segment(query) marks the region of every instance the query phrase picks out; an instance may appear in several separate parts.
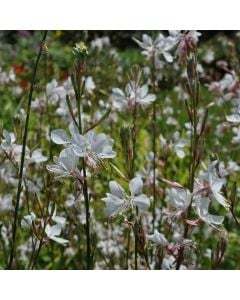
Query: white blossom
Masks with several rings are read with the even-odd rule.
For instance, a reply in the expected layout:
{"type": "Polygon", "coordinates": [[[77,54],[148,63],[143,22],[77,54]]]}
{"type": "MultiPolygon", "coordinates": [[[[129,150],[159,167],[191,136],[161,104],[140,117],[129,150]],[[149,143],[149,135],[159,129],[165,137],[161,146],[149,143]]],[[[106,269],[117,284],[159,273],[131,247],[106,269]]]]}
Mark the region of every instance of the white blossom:
{"type": "Polygon", "coordinates": [[[61,177],[71,176],[73,171],[79,172],[77,168],[77,166],[79,159],[77,155],[73,152],[72,148],[67,148],[63,150],[62,150],[59,157],[54,156],[53,159],[53,160],[55,164],[51,165],[47,165],[48,172],[49,171],[58,174],[59,179],[61,177]]]}
{"type": "Polygon", "coordinates": [[[224,217],[210,214],[208,210],[209,210],[210,200],[209,198],[198,195],[194,200],[195,202],[196,210],[201,220],[202,220],[212,226],[219,225],[220,225],[223,223],[224,217]]]}
{"type": "Polygon", "coordinates": [[[112,217],[119,213],[123,212],[126,208],[136,206],[142,212],[150,207],[150,201],[148,197],[144,194],[142,194],[143,183],[141,177],[134,177],[129,183],[129,188],[131,195],[129,196],[125,193],[124,189],[115,181],[110,181],[109,185],[110,193],[107,193],[105,197],[101,199],[106,203],[105,213],[107,217],[112,217]]]}
{"type": "Polygon", "coordinates": [[[33,225],[32,224],[36,219],[36,215],[32,212],[28,215],[24,216],[22,220],[21,221],[21,226],[24,228],[29,228],[33,225]]]}
{"type": "Polygon", "coordinates": [[[188,189],[182,189],[172,188],[167,191],[170,204],[178,211],[186,211],[190,204],[192,195],[188,189]]]}
{"type": "Polygon", "coordinates": [[[148,86],[149,85],[145,84],[142,86],[136,86],[133,82],[127,84],[124,91],[118,88],[113,88],[112,91],[111,100],[112,98],[113,107],[117,110],[121,111],[125,111],[129,109],[133,110],[135,105],[140,105],[141,107],[145,107],[147,106],[156,100],[156,95],[152,94],[148,94],[148,86]]]}
{"type": "Polygon", "coordinates": [[[54,241],[63,245],[67,244],[69,241],[65,239],[58,237],[61,233],[61,226],[62,225],[58,224],[52,226],[48,224],[47,224],[45,228],[45,232],[48,238],[54,241]]]}
{"type": "Polygon", "coordinates": [[[164,246],[168,245],[168,242],[165,236],[157,231],[156,229],[154,232],[154,234],[150,235],[148,235],[146,236],[148,240],[149,240],[157,244],[158,245],[164,246]]]}
{"type": "Polygon", "coordinates": [[[196,187],[195,185],[194,193],[195,195],[200,194],[207,194],[207,196],[210,192],[210,196],[214,197],[216,200],[218,202],[226,208],[230,207],[225,197],[222,195],[221,190],[223,186],[226,182],[226,178],[220,178],[216,170],[216,166],[218,162],[217,159],[209,164],[207,172],[203,173],[202,175],[203,183],[201,183],[197,180],[196,179],[197,185],[196,187]]]}

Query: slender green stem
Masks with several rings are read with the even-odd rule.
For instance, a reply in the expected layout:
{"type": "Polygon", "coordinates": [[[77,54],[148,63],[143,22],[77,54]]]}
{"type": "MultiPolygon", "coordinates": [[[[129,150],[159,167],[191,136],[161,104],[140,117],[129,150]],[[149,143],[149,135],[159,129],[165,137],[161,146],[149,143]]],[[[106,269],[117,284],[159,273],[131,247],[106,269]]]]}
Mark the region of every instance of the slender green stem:
{"type": "MultiPolygon", "coordinates": [[[[135,100],[134,106],[133,117],[132,136],[133,154],[132,165],[131,174],[131,178],[135,177],[134,176],[135,170],[136,150],[136,140],[137,130],[136,126],[137,110],[137,103],[135,100]]],[[[138,239],[136,227],[138,220],[138,209],[136,206],[136,210],[134,224],[134,229],[135,243],[134,258],[135,264],[134,262],[135,268],[136,271],[138,268],[138,239]]],[[[135,95],[137,94],[136,89],[136,83],[135,86],[135,95]]]]}
{"type": "Polygon", "coordinates": [[[25,125],[24,129],[23,142],[21,157],[20,167],[19,172],[19,177],[16,202],[14,214],[14,219],[13,228],[12,239],[8,269],[12,269],[14,256],[15,256],[16,244],[17,225],[18,221],[19,210],[20,198],[22,189],[23,173],[25,156],[28,131],[28,126],[29,122],[30,112],[31,105],[35,82],[35,79],[38,67],[42,52],[43,52],[43,46],[45,42],[47,34],[46,30],[43,35],[43,36],[38,54],[35,64],[33,73],[31,83],[28,100],[25,125]]]}
{"type": "MultiPolygon", "coordinates": [[[[86,178],[86,167],[84,158],[81,159],[82,165],[83,175],[84,179],[83,184],[83,192],[85,203],[85,212],[86,228],[87,248],[87,269],[91,269],[91,246],[90,225],[90,220],[89,201],[88,188],[86,178]]],[[[78,119],[79,133],[82,134],[83,132],[82,128],[81,109],[81,97],[83,93],[82,77],[81,72],[81,64],[79,60],[76,70],[77,88],[76,98],[77,98],[78,119]]]]}
{"type": "MultiPolygon", "coordinates": [[[[155,228],[154,229],[155,224],[156,214],[155,209],[156,211],[156,103],[154,100],[153,105],[153,111],[152,130],[152,141],[153,161],[153,194],[152,213],[152,220],[153,232],[155,228]]],[[[152,77],[153,93],[157,92],[156,91],[155,80],[156,82],[155,73],[155,57],[153,54],[152,59],[152,77]]]]}

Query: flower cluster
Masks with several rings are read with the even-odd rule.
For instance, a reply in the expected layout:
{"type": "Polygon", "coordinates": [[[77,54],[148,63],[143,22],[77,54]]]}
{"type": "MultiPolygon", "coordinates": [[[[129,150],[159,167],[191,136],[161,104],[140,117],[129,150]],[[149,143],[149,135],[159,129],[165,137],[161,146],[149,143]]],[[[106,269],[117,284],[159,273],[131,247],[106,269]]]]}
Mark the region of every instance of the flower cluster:
{"type": "Polygon", "coordinates": [[[70,124],[69,129],[71,136],[70,138],[63,129],[58,129],[51,131],[51,138],[54,143],[67,146],[67,148],[62,151],[59,158],[55,157],[54,161],[57,165],[49,165],[48,170],[52,172],[58,173],[64,176],[69,175],[77,168],[78,158],[83,157],[87,165],[95,169],[98,165],[102,163],[104,159],[109,158],[113,158],[117,155],[112,149],[114,143],[112,139],[108,138],[105,134],[97,134],[93,131],[89,131],[83,135],[79,134],[79,130],[74,124],[70,124]]]}

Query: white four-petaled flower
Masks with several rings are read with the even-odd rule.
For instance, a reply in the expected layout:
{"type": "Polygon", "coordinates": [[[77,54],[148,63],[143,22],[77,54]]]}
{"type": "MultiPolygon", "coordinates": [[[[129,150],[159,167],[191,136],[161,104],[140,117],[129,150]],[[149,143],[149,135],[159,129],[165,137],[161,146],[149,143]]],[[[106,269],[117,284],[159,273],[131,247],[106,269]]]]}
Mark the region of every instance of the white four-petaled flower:
{"type": "Polygon", "coordinates": [[[111,97],[113,105],[114,108],[120,111],[125,111],[129,109],[132,110],[134,109],[135,105],[140,105],[141,107],[145,107],[147,106],[156,100],[156,95],[154,94],[148,94],[148,86],[149,85],[145,84],[141,86],[136,86],[136,84],[132,82],[127,84],[124,91],[118,88],[113,88],[112,91],[112,95],[111,97]]]}
{"type": "Polygon", "coordinates": [[[125,193],[124,189],[115,181],[110,181],[109,186],[110,192],[105,195],[107,196],[101,199],[106,203],[105,213],[107,217],[112,217],[124,211],[126,208],[135,206],[142,212],[150,207],[150,200],[146,195],[142,193],[143,183],[141,177],[137,177],[132,179],[129,183],[129,188],[131,195],[129,196],[125,193]]]}
{"type": "Polygon", "coordinates": [[[218,202],[226,208],[230,207],[229,206],[229,205],[226,198],[222,195],[221,190],[223,186],[226,182],[226,179],[224,178],[219,177],[216,170],[216,166],[218,162],[217,159],[209,164],[207,172],[203,174],[203,183],[200,183],[200,182],[196,180],[197,184],[194,189],[194,195],[198,195],[200,194],[212,197],[218,202]]]}
{"type": "Polygon", "coordinates": [[[55,164],[49,165],[47,165],[47,166],[48,171],[59,174],[58,175],[58,177],[62,177],[71,176],[71,174],[74,170],[75,171],[79,172],[77,168],[78,158],[78,156],[73,152],[72,148],[67,148],[63,150],[62,150],[59,157],[54,156],[53,159],[53,160],[55,164]]]}
{"type": "Polygon", "coordinates": [[[89,166],[94,168],[106,158],[114,158],[117,154],[112,150],[114,143],[114,141],[103,133],[97,134],[92,130],[83,135],[79,134],[78,128],[74,124],[70,124],[69,129],[71,135],[71,139],[64,130],[60,129],[53,130],[51,133],[51,139],[57,144],[67,145],[69,150],[68,150],[72,157],[77,160],[74,156],[79,157],[84,157],[86,162],[89,166]]]}
{"type": "Polygon", "coordinates": [[[61,233],[61,230],[62,228],[60,224],[57,224],[52,226],[48,224],[47,224],[45,228],[45,232],[48,238],[54,241],[63,245],[67,244],[69,241],[65,239],[58,237],[61,233]]]}
{"type": "Polygon", "coordinates": [[[177,211],[185,211],[189,206],[191,202],[191,199],[192,195],[188,189],[172,188],[168,190],[168,195],[170,203],[177,211]]]}

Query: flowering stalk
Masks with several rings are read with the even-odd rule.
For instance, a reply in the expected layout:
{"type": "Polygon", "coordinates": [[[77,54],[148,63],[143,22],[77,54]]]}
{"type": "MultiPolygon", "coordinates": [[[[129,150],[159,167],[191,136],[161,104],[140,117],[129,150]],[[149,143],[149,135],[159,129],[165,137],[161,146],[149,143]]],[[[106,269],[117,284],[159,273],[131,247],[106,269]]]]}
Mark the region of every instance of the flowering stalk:
{"type": "MultiPolygon", "coordinates": [[[[84,81],[81,79],[86,70],[86,57],[88,53],[87,48],[83,42],[80,42],[74,49],[74,53],[76,56],[76,60],[75,77],[76,81],[74,80],[76,84],[72,84],[75,86],[75,93],[77,105],[78,115],[78,124],[79,134],[83,135],[82,123],[81,100],[84,90],[84,81]]],[[[90,226],[90,220],[89,201],[88,188],[86,178],[87,174],[86,173],[86,168],[84,158],[83,156],[81,160],[82,165],[83,177],[83,192],[85,203],[85,209],[86,227],[87,249],[87,269],[91,269],[91,247],[90,226]]]]}
{"type": "MultiPolygon", "coordinates": [[[[121,128],[120,133],[121,141],[125,157],[125,165],[129,180],[134,177],[135,170],[136,148],[136,132],[137,104],[136,100],[135,98],[133,104],[132,117],[132,126],[127,126],[125,125],[121,128]]],[[[140,70],[136,67],[131,71],[129,78],[132,90],[134,91],[134,95],[137,95],[137,90],[141,76],[140,70]]],[[[137,239],[137,233],[135,229],[137,221],[138,215],[138,210],[137,206],[135,210],[135,214],[136,215],[132,214],[131,219],[133,219],[134,225],[134,232],[135,240],[134,253],[135,269],[137,270],[138,259],[137,258],[138,254],[137,253],[138,246],[137,239]]],[[[127,235],[127,246],[126,265],[126,269],[128,269],[128,261],[130,242],[130,229],[127,235]]]]}
{"type": "MultiPolygon", "coordinates": [[[[138,66],[134,66],[134,67],[131,72],[129,77],[130,81],[132,78],[131,84],[133,92],[134,90],[135,98],[133,103],[132,120],[131,140],[131,144],[132,152],[130,148],[130,151],[133,153],[130,157],[130,178],[133,178],[135,174],[136,149],[137,125],[136,127],[137,113],[138,108],[137,103],[137,90],[140,86],[140,84],[142,73],[138,66]]],[[[135,209],[134,221],[134,225],[133,229],[135,238],[134,255],[134,266],[136,271],[138,268],[138,248],[142,245],[138,245],[138,241],[140,240],[139,234],[139,230],[142,230],[141,218],[139,218],[139,213],[137,205],[135,209]]]]}
{"type": "MultiPolygon", "coordinates": [[[[152,213],[152,218],[153,232],[154,230],[156,214],[155,212],[156,202],[156,101],[154,101],[153,104],[153,111],[152,130],[152,141],[153,161],[153,194],[152,213]]],[[[155,95],[156,91],[155,64],[155,54],[153,54],[152,57],[152,84],[153,92],[155,95]]]]}
{"type": "MultiPolygon", "coordinates": [[[[135,98],[134,104],[132,125],[132,135],[131,133],[132,139],[132,146],[133,148],[131,170],[131,178],[135,177],[134,176],[135,170],[136,150],[136,138],[137,130],[136,126],[137,110],[137,103],[135,98]]],[[[136,206],[135,218],[134,222],[134,226],[135,246],[135,264],[135,270],[139,269],[138,268],[138,239],[137,232],[135,229],[136,225],[137,227],[138,219],[138,207],[136,206]]],[[[137,88],[140,84],[141,75],[141,71],[140,71],[137,66],[135,70],[135,67],[132,72],[132,76],[134,79],[134,85],[133,89],[135,93],[136,96],[137,94],[137,88]]]]}
{"type": "MultiPolygon", "coordinates": [[[[199,101],[199,87],[200,85],[197,70],[197,60],[196,55],[193,51],[188,57],[187,66],[188,84],[187,82],[188,91],[190,95],[190,106],[186,100],[186,105],[191,125],[191,136],[190,155],[189,178],[189,191],[193,194],[194,184],[195,172],[199,162],[198,152],[199,140],[204,131],[207,115],[203,120],[202,126],[200,134],[198,134],[197,129],[198,122],[197,118],[197,114],[199,101]]],[[[181,265],[183,259],[183,255],[184,247],[182,247],[179,252],[178,258],[177,260],[176,269],[179,269],[181,265]]],[[[187,238],[189,227],[188,223],[185,223],[184,234],[184,239],[187,238]]],[[[186,219],[191,209],[191,206],[192,198],[185,217],[186,219]]]]}
{"type": "MultiPolygon", "coordinates": [[[[132,152],[133,152],[131,133],[131,128],[129,125],[125,124],[121,127],[120,132],[121,143],[124,155],[125,161],[125,166],[127,174],[128,179],[131,178],[132,174],[132,162],[133,156],[132,152]]],[[[131,228],[129,227],[127,231],[127,240],[126,259],[126,267],[124,268],[128,269],[128,262],[129,256],[130,240],[131,228]]],[[[131,217],[130,220],[131,222],[131,217]]]]}
{"type": "Polygon", "coordinates": [[[24,162],[25,158],[26,146],[28,132],[28,128],[32,98],[35,84],[35,79],[40,59],[43,51],[44,51],[45,47],[45,42],[47,34],[47,31],[45,31],[42,38],[37,58],[35,64],[33,73],[31,83],[28,100],[26,116],[25,124],[24,128],[23,141],[21,156],[20,166],[19,171],[19,177],[16,202],[14,213],[14,219],[13,228],[12,239],[8,269],[12,269],[13,261],[15,255],[16,245],[17,224],[18,220],[19,210],[20,199],[22,188],[23,174],[24,162]]]}

